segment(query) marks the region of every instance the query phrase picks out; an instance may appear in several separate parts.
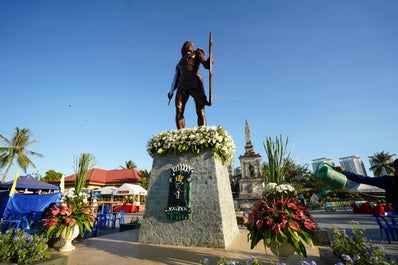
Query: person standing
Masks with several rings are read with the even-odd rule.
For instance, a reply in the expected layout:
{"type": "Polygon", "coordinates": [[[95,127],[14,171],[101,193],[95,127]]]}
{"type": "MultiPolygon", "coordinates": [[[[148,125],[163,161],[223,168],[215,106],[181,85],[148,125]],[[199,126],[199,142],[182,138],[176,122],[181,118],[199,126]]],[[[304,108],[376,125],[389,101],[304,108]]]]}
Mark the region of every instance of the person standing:
{"type": "Polygon", "coordinates": [[[199,72],[200,63],[205,69],[209,69],[211,61],[209,57],[206,61],[203,49],[199,48],[195,50],[192,41],[186,41],[181,48],[181,53],[182,57],[176,67],[176,71],[170,92],[168,94],[169,101],[173,96],[174,91],[178,90],[175,98],[176,116],[176,125],[178,129],[185,128],[185,122],[184,113],[186,104],[190,96],[194,98],[197,117],[197,122],[198,126],[206,126],[206,120],[204,109],[206,105],[210,106],[205,93],[204,88],[203,79],[199,72]]]}
{"type": "Polygon", "coordinates": [[[334,169],[345,175],[348,179],[354,182],[366,184],[378,187],[384,189],[385,193],[386,201],[391,202],[392,205],[396,213],[398,213],[398,159],[395,159],[392,164],[391,164],[395,171],[394,175],[385,175],[378,177],[370,177],[361,175],[348,171],[344,170],[344,168],[340,166],[333,167],[334,169]]]}

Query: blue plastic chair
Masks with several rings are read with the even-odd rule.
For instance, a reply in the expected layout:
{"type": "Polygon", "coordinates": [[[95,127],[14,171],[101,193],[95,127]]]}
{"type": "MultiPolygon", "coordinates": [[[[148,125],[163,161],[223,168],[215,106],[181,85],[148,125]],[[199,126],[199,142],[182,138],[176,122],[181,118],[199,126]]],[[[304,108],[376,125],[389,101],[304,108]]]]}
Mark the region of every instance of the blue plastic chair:
{"type": "Polygon", "coordinates": [[[18,229],[20,228],[21,223],[21,219],[5,219],[7,220],[2,220],[0,221],[1,227],[1,233],[4,234],[7,230],[18,229]]]}
{"type": "Polygon", "coordinates": [[[386,213],[389,218],[390,216],[391,222],[391,226],[394,230],[396,235],[396,239],[398,240],[398,222],[394,219],[397,218],[398,218],[398,215],[394,212],[388,212],[386,213]]]}
{"type": "Polygon", "coordinates": [[[395,241],[394,229],[387,221],[384,216],[376,215],[378,214],[373,214],[379,227],[381,239],[382,242],[383,240],[383,230],[385,234],[388,242],[389,243],[391,244],[391,236],[395,241]]]}
{"type": "Polygon", "coordinates": [[[32,211],[31,214],[31,221],[32,221],[34,225],[37,225],[41,226],[42,224],[42,218],[43,212],[41,211],[32,211]]]}
{"type": "Polygon", "coordinates": [[[125,215],[126,211],[125,210],[121,210],[120,213],[117,218],[119,222],[119,226],[121,224],[124,224],[125,219],[125,215]]]}
{"type": "Polygon", "coordinates": [[[105,227],[111,227],[112,224],[115,218],[113,213],[109,212],[105,212],[104,214],[105,218],[105,227]]]}
{"type": "Polygon", "coordinates": [[[119,225],[119,226],[124,223],[125,219],[125,212],[126,212],[125,210],[121,210],[121,211],[117,213],[117,214],[112,221],[112,227],[115,228],[116,226],[116,221],[118,221],[119,225]]]}
{"type": "Polygon", "coordinates": [[[21,219],[20,229],[21,229],[26,233],[30,234],[34,234],[38,232],[38,229],[32,228],[32,224],[31,223],[26,216],[22,216],[21,219]]]}
{"type": "Polygon", "coordinates": [[[106,222],[105,218],[105,214],[98,214],[96,218],[95,217],[94,225],[92,229],[92,237],[97,237],[99,231],[99,233],[100,237],[102,233],[102,229],[105,227],[106,222]]]}

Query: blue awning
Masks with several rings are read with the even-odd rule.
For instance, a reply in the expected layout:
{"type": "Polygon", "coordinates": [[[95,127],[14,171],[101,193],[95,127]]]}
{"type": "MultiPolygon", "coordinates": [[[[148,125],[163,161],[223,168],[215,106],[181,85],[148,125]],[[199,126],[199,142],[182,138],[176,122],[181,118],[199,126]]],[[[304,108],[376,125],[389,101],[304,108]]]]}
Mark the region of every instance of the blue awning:
{"type": "MultiPolygon", "coordinates": [[[[18,190],[26,190],[24,189],[33,190],[47,190],[45,191],[52,190],[59,190],[58,186],[54,185],[44,182],[38,180],[29,174],[25,176],[23,176],[18,178],[16,186],[17,191],[18,190]]],[[[0,183],[0,189],[3,190],[7,190],[12,186],[13,182],[14,181],[9,181],[4,183],[0,183]]]]}

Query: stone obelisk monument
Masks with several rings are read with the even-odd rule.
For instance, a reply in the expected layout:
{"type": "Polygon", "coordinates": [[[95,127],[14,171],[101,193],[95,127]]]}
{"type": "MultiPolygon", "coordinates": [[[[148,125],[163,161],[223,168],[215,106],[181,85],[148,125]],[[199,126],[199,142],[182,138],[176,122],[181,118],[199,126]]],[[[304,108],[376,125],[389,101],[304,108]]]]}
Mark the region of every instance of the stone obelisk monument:
{"type": "Polygon", "coordinates": [[[255,201],[262,199],[262,187],[263,179],[261,176],[261,164],[262,158],[260,154],[254,152],[254,148],[251,139],[250,129],[249,128],[248,122],[246,119],[245,128],[245,136],[246,142],[244,155],[239,157],[242,173],[242,177],[239,181],[240,192],[238,198],[239,208],[244,211],[250,211],[255,201]]]}

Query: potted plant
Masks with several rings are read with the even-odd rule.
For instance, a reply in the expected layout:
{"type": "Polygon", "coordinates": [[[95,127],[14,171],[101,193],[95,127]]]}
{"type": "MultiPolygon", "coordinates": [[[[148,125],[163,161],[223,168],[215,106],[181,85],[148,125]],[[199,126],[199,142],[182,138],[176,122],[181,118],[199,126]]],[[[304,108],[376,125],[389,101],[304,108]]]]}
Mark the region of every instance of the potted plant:
{"type": "Polygon", "coordinates": [[[278,257],[282,246],[291,246],[293,250],[291,254],[295,252],[301,257],[307,257],[306,247],[303,242],[307,243],[311,248],[313,245],[311,231],[315,229],[316,225],[306,206],[301,205],[297,198],[283,197],[270,199],[265,198],[256,202],[248,215],[248,220],[247,227],[249,231],[248,238],[251,242],[251,248],[255,247],[263,239],[265,248],[270,247],[272,251],[274,246],[278,257]]]}
{"type": "Polygon", "coordinates": [[[67,193],[63,196],[61,204],[53,206],[48,212],[43,224],[43,226],[47,228],[47,234],[48,238],[59,238],[60,236],[67,241],[61,251],[67,251],[74,250],[74,246],[70,242],[79,235],[83,235],[85,227],[91,233],[95,218],[93,209],[89,204],[88,199],[88,195],[82,192],[86,179],[88,170],[94,163],[94,158],[91,154],[83,153],[76,161],[75,167],[76,169],[76,173],[75,190],[67,193]],[[70,238],[70,234],[75,237],[70,238]]]}
{"type": "Polygon", "coordinates": [[[95,219],[92,207],[88,204],[87,197],[82,194],[78,195],[67,193],[63,198],[63,200],[60,205],[55,205],[48,213],[44,221],[43,226],[47,228],[47,238],[59,238],[64,231],[64,237],[68,237],[76,226],[78,227],[79,234],[83,235],[84,229],[85,227],[90,233],[95,219]]]}
{"type": "Polygon", "coordinates": [[[268,183],[264,188],[263,199],[255,202],[252,209],[249,213],[247,227],[249,231],[248,238],[251,242],[251,248],[255,247],[263,239],[265,248],[269,247],[277,256],[282,257],[281,250],[290,249],[285,256],[292,255],[295,251],[300,257],[307,256],[306,248],[304,242],[313,247],[311,233],[316,227],[314,220],[310,214],[307,207],[301,204],[297,197],[297,193],[292,185],[285,183],[288,172],[288,168],[290,152],[288,152],[288,139],[284,142],[281,136],[274,141],[268,137],[264,145],[268,160],[264,174],[264,182],[268,183]]]}

